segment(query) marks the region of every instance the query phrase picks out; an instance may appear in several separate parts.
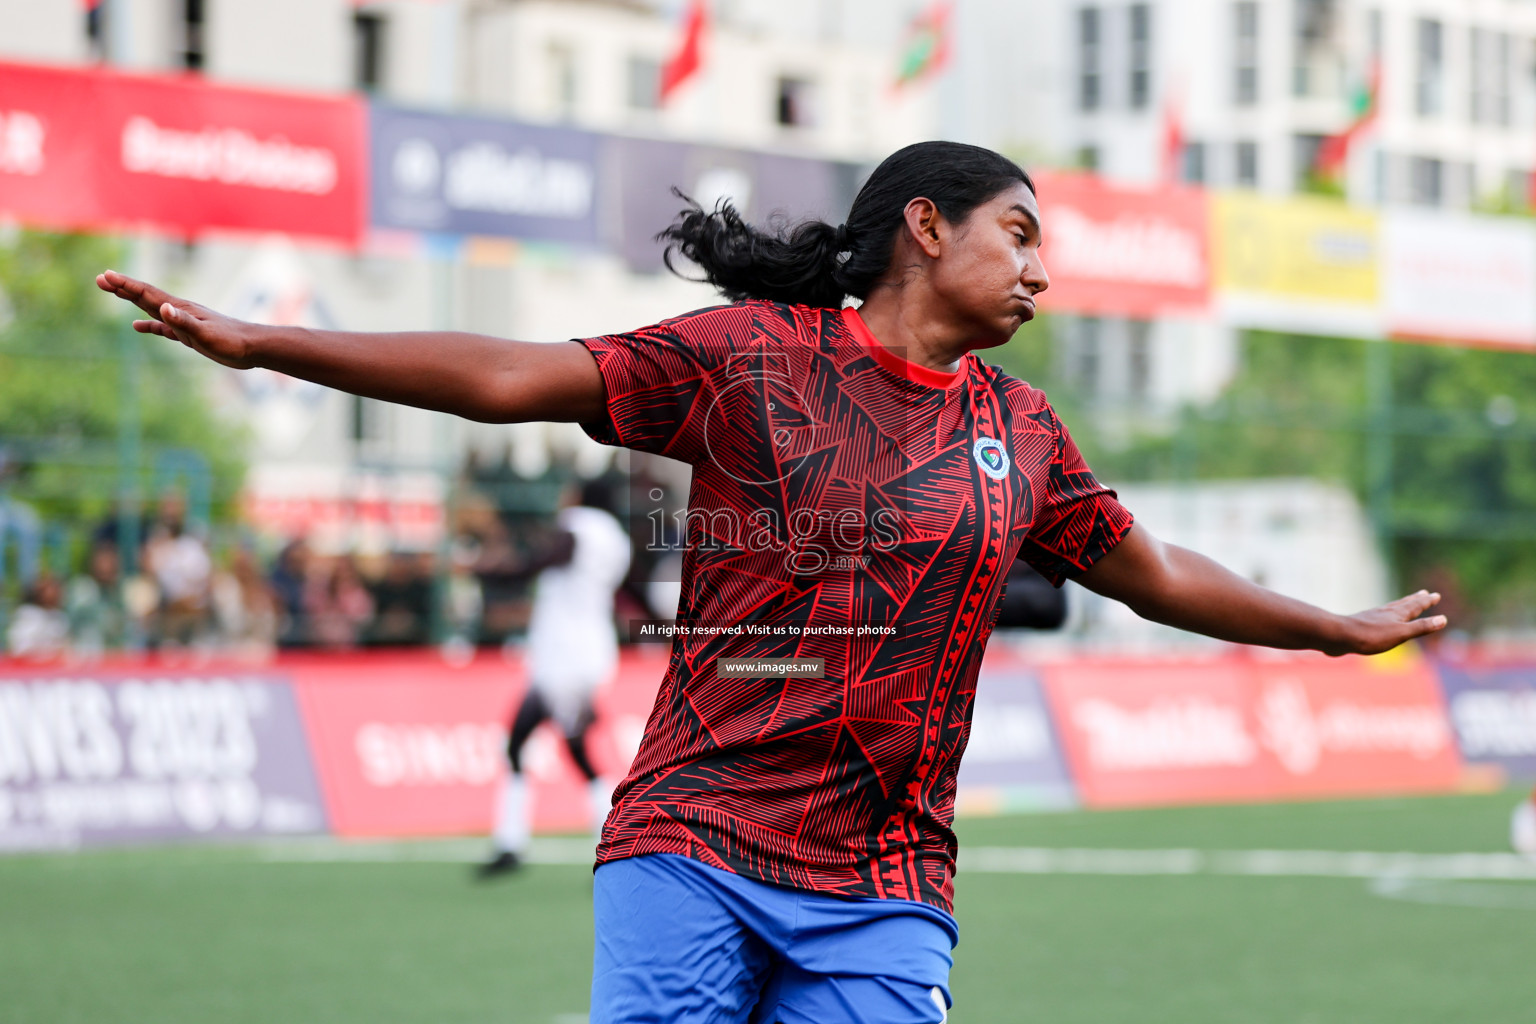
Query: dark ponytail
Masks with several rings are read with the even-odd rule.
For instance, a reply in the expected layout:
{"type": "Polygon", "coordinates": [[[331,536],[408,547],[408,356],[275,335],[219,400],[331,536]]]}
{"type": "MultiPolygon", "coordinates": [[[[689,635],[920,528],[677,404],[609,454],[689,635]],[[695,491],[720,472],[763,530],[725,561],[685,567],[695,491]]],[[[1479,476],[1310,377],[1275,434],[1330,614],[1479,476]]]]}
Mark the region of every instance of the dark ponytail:
{"type": "Polygon", "coordinates": [[[908,146],[891,155],[874,170],[855,198],[846,225],[837,227],[815,219],[765,230],[748,225],[727,201],[708,212],[675,190],[689,205],[657,239],[666,242],[665,263],[675,273],[680,273],[673,262],[674,250],[704,270],[704,278],[730,300],[760,299],[825,308],[839,308],[848,295],[863,300],[888,270],[907,204],[916,197],[928,197],[947,220],[960,224],[979,206],[1021,181],[1034,192],[1033,182],[1018,165],[993,151],[960,143],[926,142],[908,146]]]}

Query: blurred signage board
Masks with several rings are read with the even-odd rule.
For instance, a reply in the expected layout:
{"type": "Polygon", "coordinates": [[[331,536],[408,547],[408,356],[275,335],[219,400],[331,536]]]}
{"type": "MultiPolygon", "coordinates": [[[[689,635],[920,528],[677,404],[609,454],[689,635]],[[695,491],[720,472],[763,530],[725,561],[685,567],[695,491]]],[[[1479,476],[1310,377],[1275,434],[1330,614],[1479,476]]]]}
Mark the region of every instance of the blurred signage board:
{"type": "Polygon", "coordinates": [[[1076,804],[1074,788],[1037,676],[1027,668],[1012,665],[995,655],[989,657],[978,679],[970,732],[958,777],[958,811],[969,814],[1065,808],[1076,804]]]}
{"type": "Polygon", "coordinates": [[[1385,317],[1390,334],[1403,338],[1530,348],[1536,347],[1536,231],[1528,221],[1396,209],[1385,212],[1382,226],[1385,317]]]}
{"type": "Polygon", "coordinates": [[[607,194],[612,194],[618,204],[617,237],[608,239],[632,270],[654,273],[664,269],[663,246],[655,237],[674,221],[686,203],[672,192],[674,187],[709,211],[728,200],[745,219],[758,225],[780,216],[792,223],[810,217],[842,223],[851,204],[857,179],[857,169],[851,165],[813,159],[671,142],[613,136],[604,139],[607,194]]]}
{"type": "Polygon", "coordinates": [[[1319,657],[1276,661],[1220,660],[1180,663],[1075,663],[1041,669],[1083,803],[1096,807],[1282,799],[1369,794],[1450,791],[1459,784],[1461,763],[1433,671],[1417,662],[1384,669],[1368,659],[1325,660],[1319,657]]]}
{"type": "Polygon", "coordinates": [[[523,124],[499,118],[428,114],[375,105],[370,108],[373,224],[379,227],[436,233],[507,237],[585,245],[598,243],[599,171],[600,137],[590,132],[523,124]]]}
{"type": "MultiPolygon", "coordinates": [[[[491,829],[497,794],[507,773],[506,730],[527,685],[521,661],[488,652],[466,665],[449,666],[431,649],[376,655],[334,657],[295,663],[292,669],[334,833],[341,836],[405,836],[483,834],[491,829]]],[[[588,738],[595,766],[615,783],[626,774],[666,667],[666,655],[644,652],[623,657],[618,675],[595,699],[598,720],[588,738]]],[[[533,826],[539,832],[580,832],[592,829],[585,781],[571,761],[557,732],[549,724],[536,731],[521,755],[530,786],[533,826]]]]}
{"type": "Polygon", "coordinates": [[[1146,319],[1164,315],[1203,314],[1209,305],[1211,287],[1207,193],[1198,189],[1166,187],[1150,190],[1113,186],[1089,175],[1034,174],[1042,214],[1044,247],[1042,253],[1051,284],[1041,298],[1043,309],[1146,319]]]}
{"type": "Polygon", "coordinates": [[[1250,193],[1215,193],[1212,197],[1212,246],[1215,286],[1221,294],[1222,313],[1228,321],[1240,326],[1345,336],[1380,337],[1379,228],[1375,212],[1324,199],[1305,197],[1273,199],[1250,193]]]}
{"type": "Polygon", "coordinates": [[[27,223],[62,229],[89,228],[102,225],[106,218],[97,184],[99,132],[96,117],[82,112],[92,111],[97,93],[97,78],[90,73],[0,63],[0,215],[27,223]]]}
{"type": "Polygon", "coordinates": [[[289,835],[325,831],[326,818],[293,691],[284,679],[266,675],[101,671],[43,674],[0,669],[0,849],[65,848],[102,843],[187,838],[289,835]]]}
{"type": "Polygon", "coordinates": [[[1463,758],[1470,763],[1499,765],[1512,779],[1536,780],[1536,663],[1521,666],[1475,667],[1440,665],[1438,671],[1463,758]]]}
{"type": "Polygon", "coordinates": [[[354,245],[362,235],[365,187],[365,109],[355,99],[305,96],[212,85],[194,78],[142,77],[98,69],[64,69],[0,63],[0,212],[23,222],[65,229],[110,229],[142,226],[191,236],[212,229],[281,232],[354,245]]]}
{"type": "Polygon", "coordinates": [[[389,472],[354,469],[339,470],[329,465],[266,463],[251,467],[242,496],[246,520],[259,532],[282,539],[305,538],[314,549],[327,555],[347,552],[435,551],[446,529],[446,503],[442,477],[430,472],[405,470],[389,472]]]}

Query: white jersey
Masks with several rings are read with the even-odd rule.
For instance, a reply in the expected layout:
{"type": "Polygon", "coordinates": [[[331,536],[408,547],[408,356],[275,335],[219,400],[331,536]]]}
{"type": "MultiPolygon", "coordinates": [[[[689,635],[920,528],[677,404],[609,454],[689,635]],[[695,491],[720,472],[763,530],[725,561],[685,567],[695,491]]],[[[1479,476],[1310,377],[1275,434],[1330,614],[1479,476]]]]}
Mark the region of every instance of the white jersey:
{"type": "Polygon", "coordinates": [[[611,675],[617,665],[618,647],[613,618],[615,592],[627,574],[630,560],[630,540],[618,521],[611,514],[591,507],[578,506],[562,509],[556,524],[573,535],[575,543],[570,562],[543,570],[537,577],[535,599],[529,626],[527,651],[530,682],[554,704],[585,698],[611,675]]]}

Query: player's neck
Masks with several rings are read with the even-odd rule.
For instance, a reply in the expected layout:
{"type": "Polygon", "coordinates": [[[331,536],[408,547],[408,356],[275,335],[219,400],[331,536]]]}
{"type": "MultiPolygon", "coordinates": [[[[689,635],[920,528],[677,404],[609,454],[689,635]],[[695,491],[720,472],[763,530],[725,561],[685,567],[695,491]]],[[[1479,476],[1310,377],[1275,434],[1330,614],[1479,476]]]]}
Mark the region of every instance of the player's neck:
{"type": "Polygon", "coordinates": [[[952,373],[958,370],[961,360],[970,349],[965,333],[935,314],[931,305],[912,295],[910,289],[890,286],[877,286],[859,308],[859,314],[875,339],[887,348],[899,352],[909,362],[942,373],[952,373]]]}

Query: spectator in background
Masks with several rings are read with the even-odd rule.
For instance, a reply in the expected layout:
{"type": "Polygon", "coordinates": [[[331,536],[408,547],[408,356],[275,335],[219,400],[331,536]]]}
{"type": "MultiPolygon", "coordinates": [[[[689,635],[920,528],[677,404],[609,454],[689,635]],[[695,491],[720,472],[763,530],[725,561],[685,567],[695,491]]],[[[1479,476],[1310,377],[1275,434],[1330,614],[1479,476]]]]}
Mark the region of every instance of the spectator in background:
{"type": "Polygon", "coordinates": [[[484,594],[481,581],[475,571],[481,553],[478,545],[470,537],[461,537],[453,545],[450,552],[450,574],[447,584],[445,617],[448,634],[446,651],[453,659],[468,661],[473,655],[474,644],[478,641],[484,610],[484,594]]]}
{"type": "Polygon", "coordinates": [[[28,587],[21,604],[16,610],[7,629],[7,647],[12,656],[32,660],[50,660],[60,657],[66,652],[69,633],[69,621],[62,607],[62,588],[50,574],[43,573],[28,587]]]}
{"type": "Polygon", "coordinates": [[[305,605],[308,613],[311,641],[319,646],[334,649],[349,649],[356,646],[374,615],[374,601],[359,576],[350,558],[342,556],[311,576],[305,591],[305,605]]]}
{"type": "Polygon", "coordinates": [[[65,607],[68,621],[71,647],[75,654],[88,658],[99,658],[106,650],[123,646],[127,639],[128,617],[123,603],[118,546],[112,540],[96,540],[88,558],[86,573],[71,580],[66,590],[65,607]]]}
{"type": "Polygon", "coordinates": [[[306,540],[300,537],[286,545],[279,554],[270,576],[270,586],[278,616],[277,643],[284,647],[300,646],[310,641],[305,599],[306,584],[310,569],[311,553],[306,540]]]}
{"type": "Polygon", "coordinates": [[[404,552],[395,552],[390,557],[385,574],[372,588],[376,614],[368,639],[370,643],[380,645],[413,645],[426,643],[431,639],[432,589],[430,565],[423,572],[421,558],[404,552]]]}
{"type": "Polygon", "coordinates": [[[161,645],[189,647],[204,637],[207,630],[212,571],[212,563],[205,544],[186,530],[186,506],[179,496],[169,496],[162,501],[159,517],[145,547],[145,566],[158,585],[160,596],[158,638],[161,645]]]}
{"type": "Polygon", "coordinates": [[[281,618],[278,599],[273,589],[263,577],[250,551],[239,547],[231,555],[228,568],[214,577],[212,588],[212,601],[220,632],[233,654],[245,660],[260,661],[269,657],[275,647],[281,618]]]}

